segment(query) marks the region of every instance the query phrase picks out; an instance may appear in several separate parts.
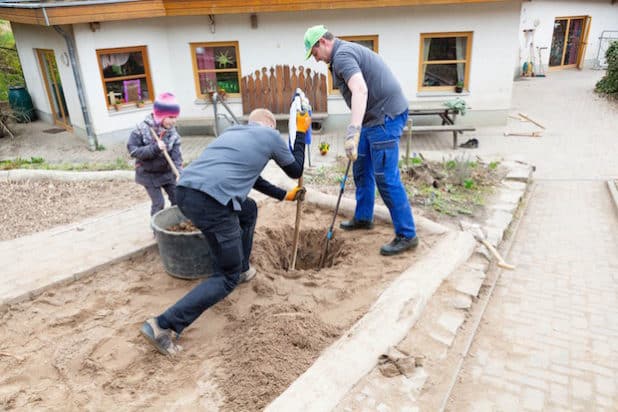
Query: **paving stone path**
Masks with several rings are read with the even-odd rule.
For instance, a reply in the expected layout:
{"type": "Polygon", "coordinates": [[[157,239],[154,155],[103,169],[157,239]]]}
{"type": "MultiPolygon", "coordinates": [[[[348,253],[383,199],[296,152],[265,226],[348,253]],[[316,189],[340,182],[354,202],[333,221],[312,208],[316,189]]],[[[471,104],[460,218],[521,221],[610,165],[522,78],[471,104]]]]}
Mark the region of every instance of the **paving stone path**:
{"type": "MultiPolygon", "coordinates": [[[[537,179],[507,261],[518,264],[516,270],[502,274],[447,408],[452,411],[515,410],[580,410],[585,411],[618,410],[618,218],[604,179],[617,175],[615,133],[618,116],[616,106],[597,97],[591,91],[598,76],[595,72],[557,72],[544,82],[515,85],[514,106],[521,109],[525,104],[528,115],[544,120],[549,127],[544,137],[530,143],[527,155],[537,166],[537,179]]],[[[521,140],[513,149],[524,151],[521,140]]]]}

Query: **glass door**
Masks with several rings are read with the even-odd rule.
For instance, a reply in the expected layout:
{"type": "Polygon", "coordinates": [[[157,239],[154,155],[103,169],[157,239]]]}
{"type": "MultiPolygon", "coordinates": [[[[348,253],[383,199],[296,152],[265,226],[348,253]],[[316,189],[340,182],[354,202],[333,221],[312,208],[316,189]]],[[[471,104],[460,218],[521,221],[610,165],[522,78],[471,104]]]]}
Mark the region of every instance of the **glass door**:
{"type": "Polygon", "coordinates": [[[585,16],[573,17],[555,18],[554,27],[550,52],[549,67],[555,69],[577,67],[583,58],[585,47],[589,24],[589,17],[585,16]]]}
{"type": "Polygon", "coordinates": [[[37,54],[46,89],[47,94],[52,112],[52,116],[55,124],[64,128],[70,130],[71,126],[68,112],[61,81],[55,57],[53,50],[36,49],[37,54]]]}

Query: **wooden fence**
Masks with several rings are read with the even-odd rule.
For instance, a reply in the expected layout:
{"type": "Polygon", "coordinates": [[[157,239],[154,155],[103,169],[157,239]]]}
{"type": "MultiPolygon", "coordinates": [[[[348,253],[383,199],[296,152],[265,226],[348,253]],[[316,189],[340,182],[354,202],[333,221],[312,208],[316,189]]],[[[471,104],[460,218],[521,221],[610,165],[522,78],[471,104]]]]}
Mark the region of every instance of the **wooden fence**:
{"type": "Polygon", "coordinates": [[[252,74],[243,77],[241,82],[243,111],[245,115],[249,114],[253,109],[262,107],[267,108],[275,114],[287,114],[296,88],[300,88],[307,96],[312,106],[314,113],[327,113],[327,88],[325,75],[315,72],[308,68],[283,65],[268,68],[264,67],[260,70],[257,70],[252,74]]]}

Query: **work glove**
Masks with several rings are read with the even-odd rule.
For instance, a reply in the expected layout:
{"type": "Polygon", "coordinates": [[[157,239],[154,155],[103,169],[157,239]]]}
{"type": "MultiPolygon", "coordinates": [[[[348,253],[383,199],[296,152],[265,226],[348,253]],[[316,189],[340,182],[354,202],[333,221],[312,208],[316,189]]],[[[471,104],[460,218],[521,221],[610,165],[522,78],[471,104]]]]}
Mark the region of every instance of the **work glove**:
{"type": "Polygon", "coordinates": [[[298,200],[300,201],[304,200],[304,196],[306,192],[306,191],[305,187],[297,186],[287,192],[286,197],[285,195],[285,200],[290,201],[294,201],[298,200]]]}
{"type": "Polygon", "coordinates": [[[308,112],[305,112],[297,111],[296,116],[296,128],[298,132],[306,133],[307,131],[311,126],[311,117],[310,117],[308,112]]]}
{"type": "Polygon", "coordinates": [[[358,146],[360,137],[360,133],[361,129],[360,126],[349,125],[346,130],[346,138],[344,143],[344,147],[346,154],[347,158],[354,162],[358,158],[358,146]]]}

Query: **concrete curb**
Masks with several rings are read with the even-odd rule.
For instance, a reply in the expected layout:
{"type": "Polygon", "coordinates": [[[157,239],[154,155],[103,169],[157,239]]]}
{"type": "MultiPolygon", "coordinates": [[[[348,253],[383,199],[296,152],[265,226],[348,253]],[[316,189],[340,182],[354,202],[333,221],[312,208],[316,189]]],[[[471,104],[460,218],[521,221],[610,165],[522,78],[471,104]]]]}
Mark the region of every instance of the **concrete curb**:
{"type": "Polygon", "coordinates": [[[616,186],[615,180],[608,180],[607,183],[608,189],[610,193],[616,211],[618,214],[618,189],[616,186]]]}
{"type": "Polygon", "coordinates": [[[0,171],[0,181],[42,180],[53,179],[51,180],[70,181],[97,180],[125,180],[132,181],[135,177],[135,171],[116,170],[110,171],[63,171],[49,170],[27,169],[11,169],[13,170],[0,171]]]}
{"type": "Polygon", "coordinates": [[[265,411],[331,411],[354,386],[359,380],[372,370],[380,356],[403,339],[411,328],[420,317],[427,303],[444,279],[468,259],[474,251],[477,241],[467,232],[449,232],[431,249],[430,253],[405,271],[384,291],[368,312],[337,341],[324,351],[311,367],[290,385],[287,390],[272,402],[265,411]]]}

